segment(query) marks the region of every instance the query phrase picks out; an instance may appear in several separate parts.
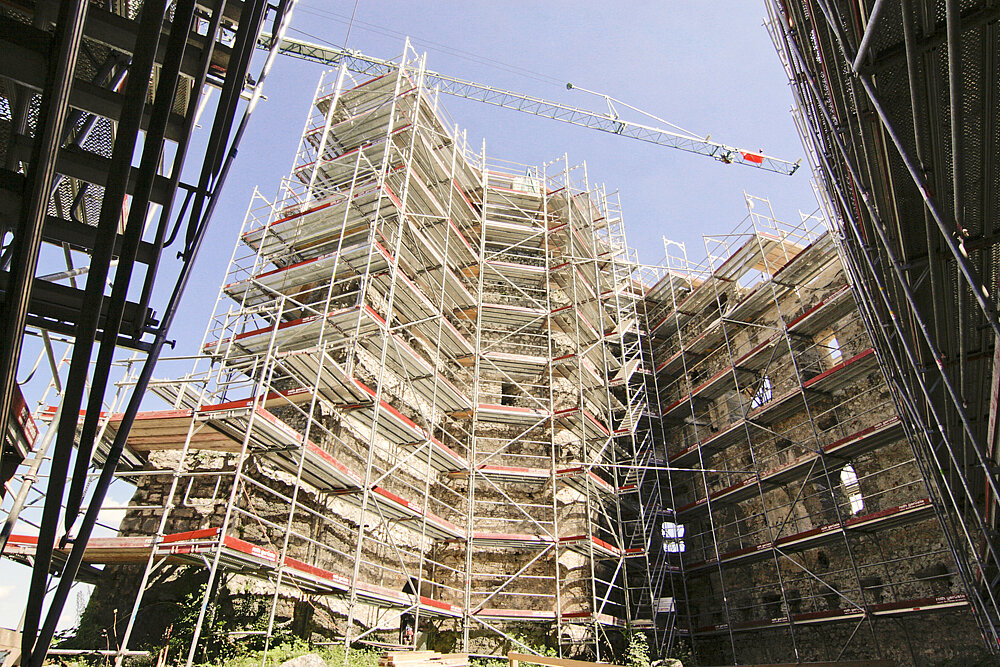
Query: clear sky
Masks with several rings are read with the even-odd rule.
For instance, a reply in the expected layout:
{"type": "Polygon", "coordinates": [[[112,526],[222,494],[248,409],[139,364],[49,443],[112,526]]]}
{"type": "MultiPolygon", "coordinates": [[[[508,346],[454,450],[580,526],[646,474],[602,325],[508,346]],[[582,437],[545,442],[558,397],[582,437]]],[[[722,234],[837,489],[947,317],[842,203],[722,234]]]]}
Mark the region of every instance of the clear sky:
{"type": "MultiPolygon", "coordinates": [[[[404,36],[409,35],[417,51],[426,52],[429,70],[596,110],[603,110],[603,100],[564,87],[566,82],[605,93],[713,140],[794,161],[804,155],[789,112],[793,96],[763,24],[764,8],[759,0],[597,2],[557,0],[548,1],[386,2],[359,0],[347,46],[375,56],[392,59],[402,52],[404,36]]],[[[654,264],[663,257],[661,235],[685,243],[693,260],[704,256],[701,234],[726,234],[746,215],[743,192],[770,198],[780,218],[792,220],[816,207],[806,167],[791,177],[718,162],[704,157],[473,102],[443,97],[446,108],[477,147],[484,138],[489,156],[538,165],[568,153],[572,164],[586,160],[591,181],[619,191],[630,245],[638,248],[640,261],[654,264]]],[[[179,342],[172,354],[193,354],[204,333],[254,186],[271,197],[290,167],[322,66],[280,57],[264,87],[268,99],[258,109],[240,150],[171,336],[179,342]]],[[[289,36],[343,46],[354,4],[300,0],[289,36]]],[[[0,563],[0,626],[15,627],[23,609],[29,569],[6,560],[0,563]]],[[[119,489],[111,494],[115,503],[128,502],[127,490],[119,489]]],[[[72,599],[64,622],[76,619],[72,599]]],[[[164,367],[156,376],[165,378],[172,373],[164,367]]]]}

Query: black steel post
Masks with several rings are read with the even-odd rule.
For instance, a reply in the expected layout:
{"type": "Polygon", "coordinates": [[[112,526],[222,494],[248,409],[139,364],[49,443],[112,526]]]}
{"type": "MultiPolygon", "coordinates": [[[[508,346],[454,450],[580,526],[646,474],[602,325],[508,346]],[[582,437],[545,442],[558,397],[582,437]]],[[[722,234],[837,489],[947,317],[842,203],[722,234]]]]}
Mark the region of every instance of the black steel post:
{"type": "MultiPolygon", "coordinates": [[[[953,220],[948,224],[919,166],[909,154],[881,102],[870,75],[858,72],[857,76],[887,135],[890,139],[919,192],[927,209],[939,227],[941,236],[977,301],[983,314],[996,335],[1000,338],[1000,321],[998,317],[996,304],[977,271],[971,264],[957,220],[953,220]]],[[[849,47],[840,25],[826,0],[817,0],[827,23],[846,59],[850,61],[849,47]]]]}
{"type": "Polygon", "coordinates": [[[82,500],[105,392],[116,348],[118,334],[123,316],[133,269],[149,206],[149,199],[164,147],[164,136],[178,83],[178,76],[194,17],[194,0],[179,0],[175,8],[165,59],[159,71],[159,79],[139,165],[128,218],[125,228],[96,364],[94,368],[87,408],[79,440],[75,465],[67,498],[64,519],[65,529],[69,532],[77,517],[82,500]]]}
{"type": "Polygon", "coordinates": [[[136,51],[130,68],[98,225],[98,238],[107,240],[96,245],[91,256],[91,265],[79,317],[75,329],[75,342],[64,397],[64,412],[60,417],[47,488],[24,620],[22,640],[22,653],[29,661],[35,658],[35,638],[38,630],[62,503],[83,395],[85,390],[92,349],[97,333],[105,283],[110,269],[115,235],[120,217],[151,74],[167,0],[147,0],[141,11],[136,39],[146,47],[136,51]]]}
{"type": "Polygon", "coordinates": [[[951,135],[953,206],[954,221],[958,232],[964,234],[964,202],[962,180],[964,174],[963,163],[963,144],[962,127],[964,116],[962,102],[961,57],[961,19],[957,0],[946,0],[946,22],[950,117],[951,135]]]}
{"type": "MultiPolygon", "coordinates": [[[[172,244],[194,191],[188,190],[171,235],[165,239],[166,231],[170,221],[174,200],[173,195],[163,204],[153,244],[156,250],[149,266],[138,304],[138,313],[145,313],[151,300],[154,278],[159,266],[160,255],[164,248],[172,244]]],[[[200,94],[192,94],[185,115],[184,128],[176,149],[170,176],[170,192],[175,193],[180,181],[181,171],[186,158],[195,121],[200,94]]],[[[206,48],[203,52],[197,78],[193,82],[191,89],[195,93],[202,90],[211,64],[211,59],[214,48],[206,48]]],[[[217,36],[226,5],[226,0],[220,0],[212,14],[205,34],[214,42],[217,36]]]]}
{"type": "Polygon", "coordinates": [[[887,2],[884,0],[877,0],[869,16],[868,23],[857,51],[852,67],[855,72],[859,70],[866,55],[881,15],[887,2]]]}
{"type": "MultiPolygon", "coordinates": [[[[129,433],[167,336],[171,324],[176,314],[180,299],[191,275],[195,259],[203,241],[205,232],[218,200],[218,195],[226,180],[253,109],[249,107],[243,117],[216,178],[208,206],[200,220],[196,218],[193,210],[189,228],[197,231],[187,248],[188,254],[180,272],[149,351],[96,484],[72,549],[65,565],[33,652],[25,655],[24,667],[41,667],[75,577],[82,563],[85,549],[108,489],[113,479],[129,433]]],[[[266,0],[255,0],[255,5],[248,11],[259,19],[254,24],[257,32],[267,4],[266,0]]],[[[238,61],[235,74],[242,83],[245,78],[252,51],[238,61]]],[[[282,2],[275,22],[281,24],[286,3],[282,2]]],[[[257,86],[263,82],[265,71],[259,78],[257,86]]],[[[206,163],[204,167],[207,171],[211,166],[206,163]]],[[[222,6],[217,11],[221,17],[222,6]]]]}
{"type": "MultiPolygon", "coordinates": [[[[221,93],[216,115],[206,151],[206,159],[199,180],[192,209],[190,221],[197,224],[202,218],[201,214],[210,187],[214,189],[213,179],[217,177],[224,158],[226,146],[230,133],[235,112],[242,90],[246,73],[263,19],[265,7],[263,3],[257,3],[244,9],[245,20],[241,21],[230,58],[240,63],[239,72],[228,71],[221,93]]],[[[190,247],[200,231],[195,227],[188,225],[182,257],[187,260],[190,247]]]]}
{"type": "MultiPolygon", "coordinates": [[[[55,54],[50,60],[46,80],[46,88],[42,96],[31,159],[27,172],[18,225],[12,244],[10,278],[0,314],[3,320],[0,356],[0,434],[6,433],[31,291],[38,261],[43,223],[47,212],[50,190],[68,108],[68,102],[88,4],[83,0],[62,3],[53,40],[57,46],[55,54]]],[[[0,456],[4,446],[0,438],[0,456]]]]}

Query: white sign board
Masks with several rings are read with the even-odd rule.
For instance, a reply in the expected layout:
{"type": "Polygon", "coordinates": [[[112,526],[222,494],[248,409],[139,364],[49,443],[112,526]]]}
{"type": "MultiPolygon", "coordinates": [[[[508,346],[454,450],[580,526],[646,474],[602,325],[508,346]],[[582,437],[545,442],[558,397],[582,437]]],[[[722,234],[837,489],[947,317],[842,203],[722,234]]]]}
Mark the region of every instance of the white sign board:
{"type": "Polygon", "coordinates": [[[654,599],[654,613],[671,613],[675,612],[675,605],[674,598],[670,597],[665,597],[663,598],[658,598],[654,599]]]}

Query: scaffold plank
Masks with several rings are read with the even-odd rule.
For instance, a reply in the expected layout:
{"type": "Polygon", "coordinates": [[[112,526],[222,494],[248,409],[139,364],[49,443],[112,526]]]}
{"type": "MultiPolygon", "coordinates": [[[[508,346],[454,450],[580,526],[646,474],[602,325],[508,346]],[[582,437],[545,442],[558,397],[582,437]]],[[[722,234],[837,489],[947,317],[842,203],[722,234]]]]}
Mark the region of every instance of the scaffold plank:
{"type": "Polygon", "coordinates": [[[743,381],[750,382],[756,378],[756,373],[736,365],[729,367],[724,367],[707,380],[694,388],[690,394],[693,398],[705,400],[715,400],[730,391],[734,391],[738,388],[747,388],[743,381]]]}
{"type": "Polygon", "coordinates": [[[360,386],[356,380],[350,376],[341,364],[334,360],[325,348],[310,348],[277,355],[277,363],[279,367],[286,370],[305,386],[297,390],[307,394],[307,400],[311,399],[314,386],[316,395],[332,405],[354,404],[369,399],[369,395],[360,386]]]}
{"type": "Polygon", "coordinates": [[[746,419],[761,425],[772,425],[803,411],[805,404],[805,396],[801,386],[795,386],[781,395],[775,396],[761,405],[750,410],[747,414],[746,419]]]}
{"type": "MultiPolygon", "coordinates": [[[[192,430],[195,410],[173,410],[145,411],[137,413],[127,441],[127,446],[134,451],[178,450],[183,448],[189,432],[191,432],[191,448],[219,451],[239,451],[240,443],[235,441],[228,435],[206,425],[199,429],[192,430]]],[[[104,440],[113,440],[123,417],[123,413],[109,415],[104,440]]]]}
{"type": "Polygon", "coordinates": [[[556,479],[563,484],[584,494],[593,492],[611,495],[615,494],[615,487],[592,469],[583,466],[576,466],[556,470],[556,479]]]}
{"type": "MultiPolygon", "coordinates": [[[[374,486],[368,495],[369,501],[368,512],[374,516],[390,520],[419,534],[425,534],[434,539],[465,539],[465,531],[452,523],[412,501],[406,499],[380,486],[374,486]]],[[[339,494],[340,499],[360,508],[364,501],[364,494],[356,491],[347,491],[339,494]]]]}
{"type": "MultiPolygon", "coordinates": [[[[443,443],[438,439],[430,436],[421,446],[427,447],[430,455],[429,459],[429,463],[436,471],[446,473],[467,472],[470,468],[470,464],[466,458],[447,445],[443,443]]],[[[424,458],[421,454],[420,459],[424,458]]]]}
{"type": "MultiPolygon", "coordinates": [[[[96,537],[89,540],[83,556],[85,562],[98,565],[105,564],[138,563],[147,560],[155,542],[154,538],[149,536],[126,536],[113,538],[103,537],[96,537]]],[[[36,535],[11,534],[4,549],[4,556],[12,558],[30,558],[34,557],[38,539],[36,535]]],[[[64,559],[69,556],[69,547],[57,547],[56,551],[64,559]]]]}
{"type": "Polygon", "coordinates": [[[832,233],[825,231],[807,246],[803,248],[786,264],[774,274],[774,281],[793,286],[806,284],[818,273],[832,264],[836,261],[835,243],[832,233]]]}
{"type": "Polygon", "coordinates": [[[579,355],[575,353],[570,353],[553,359],[553,370],[561,375],[575,385],[581,385],[589,389],[603,388],[609,384],[604,375],[596,364],[585,354],[579,355]]]}
{"type": "MultiPolygon", "coordinates": [[[[693,396],[689,393],[685,393],[682,397],[678,398],[665,406],[659,415],[661,419],[677,421],[691,417],[705,405],[706,401],[693,396]]],[[[665,402],[661,398],[661,403],[665,402]]]]}
{"type": "Polygon", "coordinates": [[[270,340],[273,334],[281,341],[283,350],[306,346],[313,346],[319,337],[320,331],[326,329],[325,339],[343,341],[351,340],[360,335],[367,335],[385,326],[384,320],[369,306],[355,305],[332,310],[323,315],[311,315],[250,330],[232,336],[207,343],[203,348],[204,353],[211,355],[224,354],[227,346],[231,344],[246,354],[263,354],[269,347],[270,340]]]}
{"type": "MultiPolygon", "coordinates": [[[[848,459],[854,457],[898,439],[903,435],[901,423],[898,417],[893,417],[860,430],[852,435],[840,439],[823,447],[823,454],[816,452],[810,452],[759,474],[750,476],[725,488],[711,493],[708,498],[701,498],[678,509],[678,514],[707,509],[709,500],[713,503],[731,503],[740,501],[759,493],[756,484],[783,484],[793,479],[801,478],[825,455],[848,459]]],[[[823,470],[821,463],[818,469],[823,470]]]]}
{"type": "Polygon", "coordinates": [[[500,533],[481,531],[473,532],[471,541],[474,546],[500,549],[521,550],[538,550],[547,548],[555,544],[556,540],[552,536],[543,534],[528,534],[500,533]]]}
{"type": "MultiPolygon", "coordinates": [[[[468,235],[462,231],[456,223],[455,215],[442,219],[426,218],[415,221],[414,226],[426,239],[435,245],[439,253],[446,256],[449,263],[456,271],[463,272],[470,266],[478,266],[480,259],[478,250],[470,243],[468,235]]],[[[471,211],[467,213],[467,218],[478,219],[478,214],[475,215],[473,206],[463,191],[452,181],[454,187],[460,196],[455,201],[461,201],[471,211]]]]}
{"type": "MultiPolygon", "coordinates": [[[[567,261],[551,266],[550,271],[554,280],[570,297],[575,303],[598,299],[598,292],[594,285],[594,279],[588,276],[581,269],[581,263],[577,261],[567,261]]],[[[587,267],[592,270],[593,266],[587,267]]]]}
{"type": "Polygon", "coordinates": [[[383,188],[377,185],[368,184],[348,194],[338,194],[302,210],[299,206],[282,211],[283,217],[252,228],[242,234],[241,240],[252,249],[258,252],[264,260],[280,263],[294,263],[317,257],[370,240],[373,230],[371,218],[375,211],[384,205],[387,209],[392,207],[383,188]]]}
{"type": "Polygon", "coordinates": [[[853,291],[849,285],[845,285],[810,308],[787,324],[788,330],[794,333],[805,335],[814,336],[852,312],[856,307],[853,297],[853,291]]]}
{"type": "Polygon", "coordinates": [[[623,551],[617,547],[593,535],[575,535],[573,536],[559,537],[559,544],[589,558],[592,554],[594,558],[602,559],[615,559],[623,556],[623,551]]]}
{"type": "Polygon", "coordinates": [[[726,331],[723,325],[724,321],[722,317],[717,317],[698,329],[702,332],[684,346],[685,353],[691,353],[707,355],[716,349],[721,344],[726,340],[726,331]]]}
{"type": "Polygon", "coordinates": [[[384,399],[379,400],[376,405],[377,392],[359,381],[358,385],[369,395],[370,403],[340,406],[346,418],[367,433],[375,422],[376,411],[378,415],[376,431],[379,436],[397,444],[412,444],[422,442],[428,438],[426,432],[384,399]]]}
{"type": "Polygon", "coordinates": [[[440,314],[438,308],[424,293],[420,287],[400,270],[381,272],[372,276],[370,286],[380,288],[375,291],[379,298],[388,298],[391,292],[393,296],[391,321],[405,325],[416,322],[424,322],[435,318],[440,314]]]}
{"type": "Polygon", "coordinates": [[[901,421],[897,415],[873,424],[823,447],[823,452],[828,455],[840,457],[853,457],[884,446],[905,436],[901,421]]]}
{"type": "MultiPolygon", "coordinates": [[[[509,353],[490,350],[486,350],[479,355],[482,368],[494,369],[512,377],[533,377],[541,374],[548,365],[548,361],[545,357],[533,355],[509,353]]],[[[468,368],[474,367],[476,357],[469,356],[457,359],[459,364],[468,368]]]]}
{"type": "MultiPolygon", "coordinates": [[[[521,262],[505,261],[488,259],[481,265],[490,268],[485,274],[488,278],[495,274],[516,285],[525,286],[535,286],[545,279],[548,270],[542,263],[534,264],[527,263],[527,258],[521,262]]],[[[478,274],[479,269],[474,268],[470,273],[478,274]]]]}
{"type": "Polygon", "coordinates": [[[296,474],[301,461],[301,479],[315,488],[325,491],[360,490],[363,486],[363,477],[351,470],[327,451],[314,443],[306,441],[304,447],[266,452],[262,457],[289,473],[296,474]]]}
{"type": "Polygon", "coordinates": [[[341,103],[344,98],[339,99],[334,121],[328,132],[341,150],[350,150],[369,141],[375,136],[391,131],[399,126],[410,124],[418,101],[417,89],[409,77],[399,85],[403,88],[393,97],[393,91],[376,92],[366,95],[366,104],[358,106],[345,106],[341,103]],[[389,120],[395,115],[394,125],[390,127],[389,120]]]}
{"type": "Polygon", "coordinates": [[[556,620],[556,613],[550,610],[483,608],[472,612],[473,616],[485,619],[504,621],[524,621],[529,622],[533,621],[550,622],[556,620]]]}
{"type": "MultiPolygon", "coordinates": [[[[435,406],[448,412],[472,408],[472,401],[463,390],[436,369],[423,355],[419,353],[400,336],[394,333],[390,333],[387,340],[388,346],[385,357],[385,368],[398,377],[430,406],[435,406]]],[[[382,341],[376,337],[367,337],[361,341],[361,346],[375,358],[381,358],[382,341]]]]}
{"type": "MultiPolygon", "coordinates": [[[[486,203],[486,220],[482,223],[485,227],[485,233],[491,242],[511,246],[515,245],[534,248],[543,247],[547,229],[543,225],[539,214],[534,217],[519,215],[508,215],[508,220],[504,220],[504,216],[498,209],[497,203],[486,203]],[[515,222],[510,220],[527,219],[531,222],[515,222]]],[[[477,228],[476,232],[482,232],[482,228],[477,228]]]]}
{"type": "Polygon", "coordinates": [[[245,307],[256,306],[285,296],[291,299],[311,303],[326,299],[330,281],[342,280],[347,277],[362,275],[369,271],[374,272],[384,271],[392,261],[391,255],[378,241],[370,242],[366,240],[318,256],[259,273],[249,278],[227,284],[223,288],[226,294],[245,307]]]}
{"type": "Polygon", "coordinates": [[[774,347],[784,341],[784,336],[779,333],[775,333],[756,345],[752,349],[741,356],[734,362],[734,366],[739,368],[757,372],[762,371],[767,368],[775,355],[774,347]]]}
{"type": "MultiPolygon", "coordinates": [[[[373,178],[382,161],[385,150],[385,143],[392,140],[405,141],[411,138],[412,125],[404,125],[394,129],[389,133],[373,137],[357,146],[333,155],[328,145],[326,153],[321,159],[321,164],[316,179],[316,189],[322,191],[327,184],[349,188],[352,180],[359,183],[373,178]]],[[[305,184],[309,183],[315,162],[303,162],[294,169],[293,175],[305,184]]],[[[323,125],[306,132],[304,137],[317,152],[322,138],[323,125]]],[[[390,160],[390,166],[396,166],[400,158],[393,155],[390,160]]]]}
{"type": "Polygon", "coordinates": [[[585,441],[597,439],[605,439],[611,436],[611,431],[604,423],[587,408],[574,407],[555,411],[553,415],[554,421],[561,427],[574,433],[580,440],[585,441]]]}
{"type": "Polygon", "coordinates": [[[549,418],[549,412],[543,409],[518,406],[489,404],[481,403],[472,411],[464,411],[451,414],[454,418],[468,419],[474,416],[480,420],[486,422],[501,423],[524,426],[532,426],[543,422],[549,418]]]}
{"type": "Polygon", "coordinates": [[[438,247],[430,231],[436,226],[446,226],[446,220],[433,218],[426,221],[421,228],[410,215],[405,218],[406,240],[400,247],[400,264],[406,273],[414,277],[433,301],[441,303],[442,295],[447,299],[439,306],[443,310],[454,304],[466,304],[475,302],[475,297],[469,288],[456,271],[464,272],[470,261],[474,263],[475,257],[462,252],[462,241],[457,232],[443,231],[447,236],[448,247],[438,247]]]}
{"type": "Polygon", "coordinates": [[[651,286],[645,290],[645,298],[648,302],[659,303],[671,303],[678,297],[682,298],[694,288],[700,285],[700,279],[692,274],[671,269],[667,269],[661,277],[651,286]]]}
{"type": "Polygon", "coordinates": [[[688,359],[684,349],[678,349],[655,367],[655,373],[661,373],[668,378],[682,372],[686,366],[685,362],[690,363],[696,363],[700,360],[701,356],[693,353],[689,354],[692,358],[688,359]]]}
{"type": "Polygon", "coordinates": [[[776,304],[787,288],[767,280],[763,280],[758,283],[737,302],[722,315],[727,321],[743,323],[752,322],[763,313],[776,304]]]}
{"type": "Polygon", "coordinates": [[[769,233],[758,230],[741,246],[727,257],[720,266],[714,269],[713,276],[727,282],[736,282],[751,269],[767,274],[775,275],[803,250],[803,246],[794,242],[769,233]]]}
{"type": "MultiPolygon", "coordinates": [[[[720,624],[699,627],[694,630],[695,635],[723,634],[732,631],[743,631],[770,628],[787,628],[790,621],[795,624],[813,624],[851,620],[856,621],[864,617],[866,611],[859,607],[851,607],[796,614],[768,619],[753,620],[730,624],[720,624]]],[[[966,594],[949,595],[869,605],[869,609],[873,615],[889,616],[917,612],[939,611],[969,605],[966,594]]]]}
{"type": "Polygon", "coordinates": [[[488,326],[498,326],[511,327],[519,329],[539,329],[544,326],[546,319],[546,312],[544,308],[497,303],[483,302],[480,306],[472,305],[456,309],[455,315],[473,322],[477,322],[477,316],[481,310],[481,323],[488,326]]]}
{"type": "Polygon", "coordinates": [[[301,442],[302,436],[290,426],[286,424],[266,409],[258,405],[254,407],[241,407],[242,400],[233,405],[227,403],[204,406],[196,413],[195,419],[204,420],[213,427],[228,434],[234,441],[241,444],[246,437],[250,451],[265,451],[277,449],[283,449],[301,442]]]}
{"type": "Polygon", "coordinates": [[[623,628],[627,626],[627,620],[616,617],[610,614],[586,611],[581,612],[574,612],[564,613],[562,616],[566,622],[577,622],[596,623],[603,626],[612,627],[623,628]]]}
{"type": "Polygon", "coordinates": [[[549,328],[577,338],[582,344],[588,344],[602,339],[603,333],[584,313],[573,304],[552,309],[549,319],[549,328]]]}
{"type": "MultiPolygon", "coordinates": [[[[475,476],[489,479],[498,483],[513,484],[519,484],[535,486],[543,484],[552,479],[552,474],[549,469],[481,464],[475,467],[475,476]]],[[[469,478],[468,470],[448,473],[452,478],[469,478]]]]}
{"type": "Polygon", "coordinates": [[[802,383],[804,389],[823,392],[832,392],[878,369],[877,358],[873,349],[869,348],[837,364],[831,368],[802,383]]]}

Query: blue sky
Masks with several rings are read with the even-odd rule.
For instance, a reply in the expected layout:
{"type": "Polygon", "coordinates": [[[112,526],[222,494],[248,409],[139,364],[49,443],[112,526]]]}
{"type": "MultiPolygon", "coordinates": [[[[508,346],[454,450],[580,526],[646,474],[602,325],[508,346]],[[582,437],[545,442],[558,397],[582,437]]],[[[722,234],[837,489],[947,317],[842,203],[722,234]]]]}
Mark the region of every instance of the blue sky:
{"type": "MultiPolygon", "coordinates": [[[[789,112],[793,97],[763,25],[763,3],[743,0],[631,2],[554,2],[358,2],[347,46],[387,59],[402,53],[404,35],[409,35],[417,51],[426,52],[429,70],[574,105],[603,111],[603,100],[564,88],[567,81],[614,97],[716,141],[792,160],[804,155],[789,112]]],[[[799,209],[810,213],[816,207],[806,167],[790,177],[719,162],[703,157],[447,96],[443,103],[476,147],[485,139],[488,156],[538,165],[568,153],[572,164],[586,160],[591,181],[619,191],[630,245],[638,249],[640,262],[657,263],[663,255],[661,235],[687,244],[689,256],[699,260],[705,255],[701,234],[726,234],[746,215],[743,192],[770,198],[780,218],[797,221],[799,209]]],[[[171,335],[178,340],[172,354],[193,354],[202,338],[254,186],[270,197],[289,170],[322,66],[289,58],[279,59],[264,87],[268,100],[259,106],[241,148],[171,335]]],[[[289,36],[343,45],[354,4],[301,0],[289,36]]],[[[24,606],[28,568],[4,560],[0,565],[0,626],[14,627],[24,606]]],[[[127,503],[128,490],[116,489],[113,502],[127,503]]],[[[65,621],[72,622],[76,611],[72,600],[65,621]]],[[[172,375],[164,366],[156,376],[172,375]]]]}

